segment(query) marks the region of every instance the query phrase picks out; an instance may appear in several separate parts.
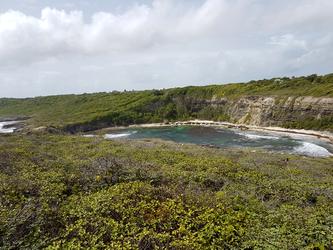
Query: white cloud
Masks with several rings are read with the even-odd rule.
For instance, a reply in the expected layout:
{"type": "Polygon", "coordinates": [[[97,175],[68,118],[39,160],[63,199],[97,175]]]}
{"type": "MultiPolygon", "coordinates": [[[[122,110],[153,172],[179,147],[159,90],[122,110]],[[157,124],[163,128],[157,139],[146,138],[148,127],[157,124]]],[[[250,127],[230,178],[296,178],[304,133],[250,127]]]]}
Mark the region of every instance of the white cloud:
{"type": "Polygon", "coordinates": [[[248,0],[202,0],[201,4],[172,0],[154,0],[151,5],[143,4],[129,5],[125,12],[97,12],[88,17],[81,11],[67,11],[47,7],[43,8],[39,17],[13,10],[0,13],[0,80],[1,96],[20,96],[120,89],[137,89],[167,87],[182,84],[203,84],[214,82],[240,81],[282,75],[293,75],[328,72],[333,66],[331,52],[333,48],[333,0],[288,0],[276,1],[248,0]]]}

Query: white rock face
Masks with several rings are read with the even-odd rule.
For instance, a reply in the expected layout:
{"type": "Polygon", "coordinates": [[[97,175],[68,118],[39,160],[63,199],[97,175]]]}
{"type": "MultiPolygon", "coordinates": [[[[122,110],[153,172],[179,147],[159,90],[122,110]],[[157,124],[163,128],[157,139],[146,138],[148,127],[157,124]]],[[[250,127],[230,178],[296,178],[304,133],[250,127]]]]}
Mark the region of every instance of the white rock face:
{"type": "Polygon", "coordinates": [[[249,96],[247,97],[243,97],[237,100],[227,102],[227,112],[235,122],[245,124],[263,126],[281,126],[287,122],[299,121],[316,118],[319,119],[333,117],[333,98],[307,97],[309,96],[301,97],[271,97],[249,96]]]}

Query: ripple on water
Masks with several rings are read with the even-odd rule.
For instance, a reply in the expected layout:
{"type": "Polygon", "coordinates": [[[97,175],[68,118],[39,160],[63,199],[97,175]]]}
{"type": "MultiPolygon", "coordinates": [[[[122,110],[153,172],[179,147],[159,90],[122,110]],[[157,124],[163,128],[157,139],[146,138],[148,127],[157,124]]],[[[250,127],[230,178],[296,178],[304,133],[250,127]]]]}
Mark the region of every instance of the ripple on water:
{"type": "Polygon", "coordinates": [[[269,135],[261,135],[252,133],[244,132],[234,132],[237,134],[245,137],[252,140],[264,139],[269,140],[279,140],[280,138],[281,137],[269,135]]]}

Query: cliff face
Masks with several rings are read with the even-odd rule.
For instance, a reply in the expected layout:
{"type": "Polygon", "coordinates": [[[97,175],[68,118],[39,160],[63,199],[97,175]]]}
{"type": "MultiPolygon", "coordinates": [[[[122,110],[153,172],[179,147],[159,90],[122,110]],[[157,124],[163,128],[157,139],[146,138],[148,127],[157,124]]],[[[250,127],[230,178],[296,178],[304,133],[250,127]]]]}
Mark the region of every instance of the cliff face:
{"type": "Polygon", "coordinates": [[[245,97],[231,103],[228,112],[231,118],[235,119],[239,123],[244,123],[253,125],[276,126],[283,126],[289,123],[300,123],[307,120],[315,120],[319,121],[326,118],[327,119],[333,117],[333,98],[296,97],[281,98],[271,97],[245,97]]]}
{"type": "Polygon", "coordinates": [[[206,108],[211,107],[227,115],[232,122],[252,125],[265,126],[292,126],[301,128],[302,127],[306,128],[306,123],[311,123],[311,126],[326,123],[328,127],[333,126],[333,98],[305,97],[277,97],[271,96],[267,97],[259,96],[248,96],[235,99],[228,99],[224,98],[220,99],[214,98],[210,100],[197,100],[188,102],[188,108],[195,112],[206,108]]]}

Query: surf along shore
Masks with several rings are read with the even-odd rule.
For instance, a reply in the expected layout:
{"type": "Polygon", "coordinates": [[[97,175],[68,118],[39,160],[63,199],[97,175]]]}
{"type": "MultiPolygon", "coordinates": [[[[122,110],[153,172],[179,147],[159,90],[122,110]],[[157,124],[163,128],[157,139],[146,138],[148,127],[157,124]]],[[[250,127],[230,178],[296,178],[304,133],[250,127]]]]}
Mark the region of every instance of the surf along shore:
{"type": "Polygon", "coordinates": [[[109,130],[113,130],[131,128],[148,128],[180,126],[199,126],[214,127],[218,127],[245,130],[263,132],[267,132],[283,134],[290,135],[290,136],[295,135],[315,137],[316,138],[333,144],[333,133],[325,131],[306,130],[300,129],[290,129],[279,127],[264,127],[252,125],[242,124],[238,124],[226,122],[220,122],[208,120],[190,120],[186,121],[181,121],[161,123],[139,124],[130,125],[126,127],[122,126],[105,128],[101,131],[109,130]]]}

